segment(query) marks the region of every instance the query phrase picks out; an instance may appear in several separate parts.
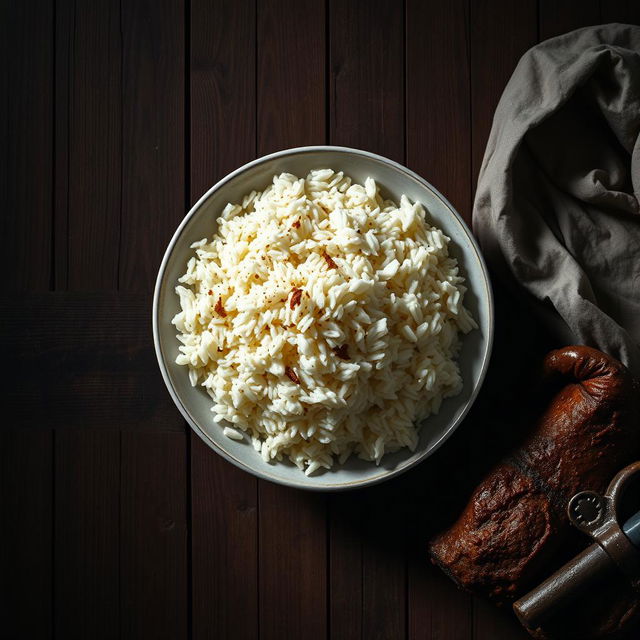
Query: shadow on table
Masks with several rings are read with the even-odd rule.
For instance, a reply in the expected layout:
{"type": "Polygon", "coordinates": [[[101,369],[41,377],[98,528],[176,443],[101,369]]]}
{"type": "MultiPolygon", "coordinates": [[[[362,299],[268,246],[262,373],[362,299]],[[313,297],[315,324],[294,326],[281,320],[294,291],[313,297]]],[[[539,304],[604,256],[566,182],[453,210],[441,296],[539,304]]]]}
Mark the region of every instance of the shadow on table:
{"type": "MultiPolygon", "coordinates": [[[[368,554],[383,563],[408,562],[413,575],[430,574],[429,580],[433,583],[435,568],[431,567],[427,557],[427,542],[432,535],[446,527],[459,515],[474,488],[488,471],[511,449],[526,436],[527,424],[531,424],[535,407],[533,400],[542,360],[547,351],[554,346],[548,335],[541,331],[524,305],[514,302],[504,290],[496,294],[496,330],[493,354],[485,383],[473,408],[458,429],[442,447],[420,465],[397,478],[371,488],[330,496],[331,526],[361,540],[363,557],[368,554]]],[[[517,624],[509,611],[505,611],[508,627],[512,621],[517,632],[517,624]]]]}

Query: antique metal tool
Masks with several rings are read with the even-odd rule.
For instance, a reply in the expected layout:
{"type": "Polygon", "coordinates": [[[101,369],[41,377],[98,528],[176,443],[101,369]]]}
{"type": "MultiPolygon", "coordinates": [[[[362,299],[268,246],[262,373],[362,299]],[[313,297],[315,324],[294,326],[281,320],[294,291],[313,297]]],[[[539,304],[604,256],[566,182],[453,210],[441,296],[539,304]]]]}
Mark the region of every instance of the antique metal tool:
{"type": "Polygon", "coordinates": [[[631,479],[640,472],[640,462],[635,462],[619,472],[611,482],[604,496],[591,491],[583,491],[573,496],[568,505],[568,516],[574,526],[594,539],[594,543],[538,586],[513,604],[513,609],[520,620],[528,629],[536,629],[544,624],[553,615],[575,600],[587,589],[597,587],[598,582],[617,570],[622,579],[628,579],[635,589],[640,589],[640,511],[629,518],[620,526],[618,516],[622,497],[631,479]]]}

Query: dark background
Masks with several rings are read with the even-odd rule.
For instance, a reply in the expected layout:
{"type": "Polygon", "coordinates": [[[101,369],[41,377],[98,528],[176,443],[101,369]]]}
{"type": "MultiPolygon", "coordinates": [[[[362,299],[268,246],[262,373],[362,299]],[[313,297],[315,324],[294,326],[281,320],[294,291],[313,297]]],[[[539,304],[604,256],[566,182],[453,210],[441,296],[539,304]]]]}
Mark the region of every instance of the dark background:
{"type": "MultiPolygon", "coordinates": [[[[226,173],[261,154],[296,145],[330,143],[367,149],[400,161],[427,178],[470,220],[472,196],[497,100],[520,55],[536,42],[580,26],[612,21],[639,22],[640,3],[632,1],[454,0],[435,2],[380,0],[206,0],[36,2],[3,0],[0,25],[2,146],[0,254],[4,265],[0,316],[6,420],[0,430],[0,638],[213,638],[516,639],[525,637],[510,614],[456,590],[425,558],[426,537],[456,513],[478,473],[505,443],[492,428],[492,408],[504,401],[495,371],[478,406],[448,444],[420,468],[379,488],[339,495],[308,494],[260,481],[222,461],[186,427],[163,386],[152,349],[150,303],[155,276],[165,245],[191,203],[226,173]]],[[[497,348],[513,328],[507,321],[497,334],[497,348]]]]}

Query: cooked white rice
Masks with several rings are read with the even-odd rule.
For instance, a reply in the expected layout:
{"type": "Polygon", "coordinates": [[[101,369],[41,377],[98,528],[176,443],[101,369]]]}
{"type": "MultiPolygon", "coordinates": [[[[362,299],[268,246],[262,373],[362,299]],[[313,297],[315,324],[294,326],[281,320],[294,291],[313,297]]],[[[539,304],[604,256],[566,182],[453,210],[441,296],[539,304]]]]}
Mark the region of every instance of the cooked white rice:
{"type": "Polygon", "coordinates": [[[340,172],[318,168],[302,179],[290,174],[278,175],[264,192],[252,192],[239,204],[228,204],[218,219],[218,233],[191,245],[196,250],[176,288],[182,310],[173,318],[181,344],[177,364],[188,366],[191,383],[202,385],[212,399],[213,419],[230,439],[243,440],[246,433],[265,461],[281,461],[285,455],[307,474],[332,466],[335,457],[343,461],[351,454],[379,463],[384,454],[405,447],[414,450],[418,440],[416,424],[439,409],[442,399],[460,392],[462,380],[455,360],[459,347],[458,331],[467,332],[476,326],[463,304],[464,286],[455,259],[448,255],[448,237],[426,221],[424,207],[401,196],[400,206],[381,197],[374,179],[367,178],[363,187],[340,172]]]}

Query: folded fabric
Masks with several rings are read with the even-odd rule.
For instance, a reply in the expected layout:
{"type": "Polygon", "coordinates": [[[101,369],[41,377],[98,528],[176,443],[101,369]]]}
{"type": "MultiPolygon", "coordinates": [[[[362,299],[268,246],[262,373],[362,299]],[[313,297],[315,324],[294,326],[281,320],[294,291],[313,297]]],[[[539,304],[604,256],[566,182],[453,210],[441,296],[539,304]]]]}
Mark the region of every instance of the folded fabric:
{"type": "Polygon", "coordinates": [[[523,55],[499,102],[479,177],[472,223],[491,269],[528,298],[560,343],[592,345],[624,362],[637,377],[640,371],[640,27],[612,24],[582,29],[543,42],[523,55]]]}

